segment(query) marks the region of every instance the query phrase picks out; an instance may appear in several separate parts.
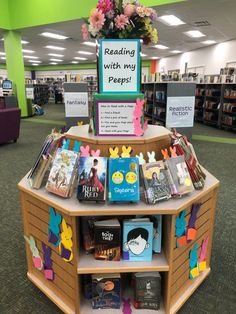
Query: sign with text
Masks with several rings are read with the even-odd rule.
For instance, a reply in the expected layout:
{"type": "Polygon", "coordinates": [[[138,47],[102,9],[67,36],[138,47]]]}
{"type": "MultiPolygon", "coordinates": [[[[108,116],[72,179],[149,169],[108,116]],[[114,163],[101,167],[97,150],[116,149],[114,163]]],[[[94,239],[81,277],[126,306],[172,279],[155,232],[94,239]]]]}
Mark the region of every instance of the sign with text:
{"type": "Polygon", "coordinates": [[[88,117],[89,113],[88,112],[88,93],[86,92],[65,92],[64,96],[65,106],[65,111],[66,117],[88,117]]]}
{"type": "Polygon", "coordinates": [[[133,120],[134,110],[136,105],[136,101],[129,100],[131,101],[97,101],[96,124],[97,127],[96,130],[97,135],[134,135],[134,127],[133,120]]]}
{"type": "Polygon", "coordinates": [[[107,40],[105,39],[100,41],[99,60],[99,83],[101,93],[135,93],[139,92],[140,88],[140,40],[133,39],[121,40],[117,39],[111,40],[107,40]]]}
{"type": "Polygon", "coordinates": [[[32,87],[26,87],[26,98],[29,99],[34,99],[34,88],[32,87]]]}
{"type": "Polygon", "coordinates": [[[184,97],[167,97],[166,119],[166,126],[170,128],[175,127],[193,127],[194,115],[195,97],[191,96],[188,96],[184,97]]]}

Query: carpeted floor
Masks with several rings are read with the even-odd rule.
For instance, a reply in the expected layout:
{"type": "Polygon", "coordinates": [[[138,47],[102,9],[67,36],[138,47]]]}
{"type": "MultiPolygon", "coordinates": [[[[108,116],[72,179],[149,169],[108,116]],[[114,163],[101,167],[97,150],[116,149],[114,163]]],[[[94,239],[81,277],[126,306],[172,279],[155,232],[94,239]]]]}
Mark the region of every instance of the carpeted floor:
{"type": "MultiPolygon", "coordinates": [[[[0,203],[0,219],[1,223],[0,234],[1,243],[0,268],[0,313],[45,314],[61,313],[59,309],[42,293],[26,279],[26,263],[21,214],[17,184],[31,167],[45,137],[56,124],[64,125],[64,105],[53,105],[45,106],[45,116],[22,120],[20,140],[15,144],[0,145],[0,188],[1,192],[0,203]]],[[[194,127],[193,134],[209,136],[208,141],[202,139],[193,141],[196,152],[202,165],[218,178],[221,183],[216,216],[213,250],[212,255],[212,272],[208,278],[185,304],[179,313],[184,314],[236,314],[236,236],[236,204],[235,199],[236,195],[236,137],[234,133],[223,131],[199,124],[194,127]],[[231,144],[224,144],[222,139],[218,144],[210,140],[213,136],[235,139],[231,144]]]]}

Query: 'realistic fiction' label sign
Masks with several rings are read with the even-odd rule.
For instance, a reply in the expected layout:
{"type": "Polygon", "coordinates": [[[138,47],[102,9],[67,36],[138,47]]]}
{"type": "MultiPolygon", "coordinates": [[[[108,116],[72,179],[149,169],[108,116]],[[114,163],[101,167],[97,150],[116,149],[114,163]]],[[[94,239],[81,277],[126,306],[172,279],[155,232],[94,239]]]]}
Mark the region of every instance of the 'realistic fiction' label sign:
{"type": "Polygon", "coordinates": [[[111,93],[120,92],[125,93],[134,93],[139,92],[140,88],[140,40],[134,40],[100,40],[99,62],[99,66],[100,78],[99,77],[100,91],[102,93],[111,93]]]}

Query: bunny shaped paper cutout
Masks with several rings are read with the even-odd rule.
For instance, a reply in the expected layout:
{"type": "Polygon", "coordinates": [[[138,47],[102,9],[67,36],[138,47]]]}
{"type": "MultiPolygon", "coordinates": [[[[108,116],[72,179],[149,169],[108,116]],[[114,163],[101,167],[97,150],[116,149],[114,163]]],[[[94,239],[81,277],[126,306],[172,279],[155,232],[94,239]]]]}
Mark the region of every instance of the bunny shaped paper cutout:
{"type": "Polygon", "coordinates": [[[75,141],[74,144],[73,151],[75,152],[79,152],[80,151],[81,143],[80,141],[75,141]]]}
{"type": "Polygon", "coordinates": [[[121,157],[126,158],[130,157],[130,156],[132,149],[129,145],[129,147],[123,146],[122,145],[122,150],[121,157]]]}
{"type": "Polygon", "coordinates": [[[139,165],[142,165],[146,163],[145,159],[144,158],[142,151],[139,155],[136,155],[136,156],[139,160],[139,165]]]}
{"type": "Polygon", "coordinates": [[[51,257],[52,250],[51,249],[48,245],[47,247],[46,244],[42,242],[42,246],[44,259],[44,272],[45,278],[49,280],[53,280],[54,278],[54,272],[52,266],[53,263],[51,257]]]}
{"type": "Polygon", "coordinates": [[[133,120],[134,130],[134,134],[137,136],[142,136],[144,132],[143,128],[142,128],[140,119],[138,118],[136,119],[135,117],[133,120]]]}
{"type": "Polygon", "coordinates": [[[143,108],[144,100],[139,100],[141,99],[137,98],[135,108],[133,114],[133,118],[134,132],[136,136],[140,136],[143,135],[144,131],[143,127],[142,126],[141,119],[143,115],[143,108]]]}
{"type": "Polygon", "coordinates": [[[91,156],[95,157],[99,157],[100,155],[100,149],[96,150],[95,152],[95,150],[91,150],[91,156]]]}
{"type": "Polygon", "coordinates": [[[156,162],[155,153],[154,151],[150,152],[152,153],[148,152],[147,153],[149,159],[148,162],[151,163],[152,162],[156,162]]]}
{"type": "Polygon", "coordinates": [[[30,250],[32,254],[34,267],[40,270],[42,270],[43,266],[43,263],[41,257],[40,257],[38,249],[37,250],[35,239],[31,236],[27,237],[25,234],[24,237],[25,239],[29,245],[30,250]]]}
{"type": "Polygon", "coordinates": [[[172,147],[168,148],[170,149],[171,156],[172,158],[177,157],[176,151],[176,147],[174,145],[173,149],[172,147]]]}
{"type": "Polygon", "coordinates": [[[136,105],[134,111],[134,115],[135,119],[137,116],[138,118],[142,117],[143,113],[143,110],[144,100],[140,100],[138,97],[136,100],[136,105]]]}
{"type": "Polygon", "coordinates": [[[110,148],[112,147],[109,148],[110,158],[119,158],[119,153],[118,155],[119,151],[119,148],[118,147],[110,148]]]}
{"type": "Polygon", "coordinates": [[[207,239],[204,239],[202,244],[201,249],[199,260],[199,270],[200,272],[204,271],[207,267],[206,264],[207,252],[207,248],[209,240],[209,237],[205,238],[207,239]]]}
{"type": "Polygon", "coordinates": [[[189,274],[190,279],[193,279],[199,275],[198,260],[198,250],[197,252],[198,248],[197,243],[195,243],[193,248],[190,252],[190,259],[189,263],[190,269],[190,276],[189,274]]]}
{"type": "Polygon", "coordinates": [[[161,152],[163,156],[163,159],[167,160],[168,158],[169,160],[169,154],[167,149],[162,149],[161,152]]]}
{"type": "Polygon", "coordinates": [[[193,204],[191,214],[188,225],[187,232],[187,240],[188,242],[194,240],[196,237],[197,232],[195,226],[195,225],[197,218],[197,214],[201,206],[201,204],[193,204]]]}
{"type": "Polygon", "coordinates": [[[72,230],[70,226],[67,226],[65,219],[62,219],[62,226],[61,241],[59,245],[59,250],[60,254],[63,258],[65,261],[70,262],[73,258],[73,254],[72,249],[73,245],[72,238],[72,230]]]}
{"type": "Polygon", "coordinates": [[[83,121],[78,121],[77,124],[77,126],[82,126],[83,125],[83,121]]]}
{"type": "Polygon", "coordinates": [[[79,155],[82,157],[86,157],[90,156],[89,149],[90,151],[90,149],[89,145],[85,146],[81,146],[80,149],[81,154],[79,155]]]}
{"type": "Polygon", "coordinates": [[[131,314],[132,312],[130,301],[131,301],[129,297],[128,299],[123,298],[123,304],[122,313],[125,314],[131,314]]]}
{"type": "Polygon", "coordinates": [[[54,209],[55,208],[50,207],[49,211],[50,215],[49,226],[48,234],[49,238],[49,242],[53,244],[53,245],[57,247],[59,245],[60,241],[60,235],[59,237],[60,229],[60,225],[62,220],[62,216],[61,215],[56,213],[54,209]]]}
{"type": "Polygon", "coordinates": [[[69,139],[64,139],[63,142],[62,149],[67,149],[68,150],[69,149],[69,145],[70,141],[69,139]]]}
{"type": "Polygon", "coordinates": [[[143,128],[145,132],[148,128],[148,120],[145,120],[144,123],[144,127],[143,128]]]}
{"type": "Polygon", "coordinates": [[[187,244],[187,240],[185,232],[186,222],[185,217],[186,213],[186,209],[180,213],[178,217],[176,217],[176,222],[175,224],[176,228],[176,232],[175,234],[177,239],[176,240],[176,246],[179,247],[180,247],[187,244]]]}

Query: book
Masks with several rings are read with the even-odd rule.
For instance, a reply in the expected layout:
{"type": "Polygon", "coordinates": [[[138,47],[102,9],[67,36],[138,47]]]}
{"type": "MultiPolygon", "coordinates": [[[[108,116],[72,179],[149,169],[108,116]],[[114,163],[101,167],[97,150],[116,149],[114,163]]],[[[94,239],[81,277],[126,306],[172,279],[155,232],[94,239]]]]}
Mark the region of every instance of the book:
{"type": "Polygon", "coordinates": [[[130,157],[126,158],[110,158],[109,160],[108,175],[109,179],[108,186],[108,200],[111,202],[138,202],[140,199],[139,176],[139,162],[138,158],[134,157],[130,157]]]}
{"type": "Polygon", "coordinates": [[[106,197],[106,184],[107,162],[107,157],[80,157],[79,163],[78,178],[77,198],[81,201],[105,201],[106,197]]]}
{"type": "Polygon", "coordinates": [[[169,170],[171,176],[172,182],[172,188],[174,188],[174,192],[172,192],[174,195],[179,196],[192,192],[194,189],[190,175],[186,164],[183,155],[175,157],[173,157],[166,160],[165,162],[169,170]]]}
{"type": "Polygon", "coordinates": [[[52,156],[50,155],[46,156],[44,155],[40,157],[42,158],[41,159],[38,168],[37,166],[37,171],[31,184],[32,188],[37,189],[39,189],[40,188],[44,177],[50,165],[52,160],[52,156]]]}
{"type": "Polygon", "coordinates": [[[120,259],[121,251],[120,253],[121,235],[121,229],[120,224],[118,219],[108,219],[110,220],[95,221],[94,224],[94,237],[95,255],[95,259],[102,260],[115,261],[119,261],[120,259]]]}
{"type": "Polygon", "coordinates": [[[162,200],[168,200],[171,196],[171,192],[169,184],[168,175],[163,161],[156,161],[158,162],[154,162],[143,164],[141,167],[143,175],[144,186],[145,188],[145,196],[147,203],[152,204],[154,204],[162,200]]]}
{"type": "Polygon", "coordinates": [[[134,307],[137,309],[149,309],[158,310],[160,309],[161,297],[161,277],[159,273],[160,272],[149,272],[145,273],[135,273],[134,278],[135,276],[135,286],[134,307]]]}
{"type": "Polygon", "coordinates": [[[78,164],[78,160],[79,156],[77,152],[61,148],[58,148],[52,164],[48,179],[46,186],[46,189],[50,192],[66,198],[70,195],[70,191],[74,181],[74,177],[76,174],[78,164]]]}
{"type": "Polygon", "coordinates": [[[95,309],[118,309],[120,308],[121,300],[121,281],[120,274],[115,273],[113,274],[96,274],[92,275],[92,308],[95,309]]]}
{"type": "Polygon", "coordinates": [[[130,261],[152,261],[153,234],[153,222],[151,222],[149,218],[138,218],[134,219],[126,220],[123,223],[123,260],[130,261]]]}

